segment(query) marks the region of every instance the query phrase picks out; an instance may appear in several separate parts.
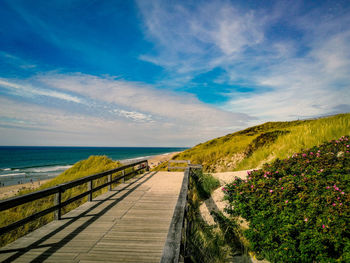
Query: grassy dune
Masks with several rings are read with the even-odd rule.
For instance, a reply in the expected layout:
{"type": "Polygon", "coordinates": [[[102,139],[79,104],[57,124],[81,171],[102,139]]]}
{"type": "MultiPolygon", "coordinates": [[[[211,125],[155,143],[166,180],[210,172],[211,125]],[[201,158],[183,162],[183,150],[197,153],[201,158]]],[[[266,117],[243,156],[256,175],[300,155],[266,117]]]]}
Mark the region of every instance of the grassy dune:
{"type": "MultiPolygon", "coordinates": [[[[90,175],[110,170],[121,166],[121,163],[113,161],[105,156],[91,156],[86,160],[84,160],[77,163],[72,167],[55,178],[44,184],[39,188],[34,190],[35,191],[41,190],[63,183],[67,182],[90,175]]],[[[35,213],[51,207],[53,204],[53,200],[54,196],[52,195],[11,209],[0,212],[0,226],[4,226],[24,218],[35,213]]],[[[4,235],[0,235],[0,246],[3,246],[53,220],[53,213],[51,213],[14,230],[4,235]]],[[[69,189],[62,194],[62,201],[67,200],[87,190],[87,185],[85,184],[69,189]]],[[[87,196],[67,206],[62,209],[62,214],[66,213],[87,201],[87,196]]],[[[107,178],[102,178],[94,181],[94,187],[107,181],[107,178]]],[[[107,187],[93,193],[93,197],[99,195],[103,192],[107,191],[107,187]]],[[[18,196],[32,192],[33,190],[27,190],[19,193],[18,196]]]]}
{"type": "MultiPolygon", "coordinates": [[[[250,128],[205,142],[185,151],[174,157],[174,159],[179,159],[191,160],[191,163],[202,164],[206,172],[234,171],[261,167],[265,162],[270,162],[278,158],[285,158],[295,153],[330,140],[336,139],[344,135],[350,135],[350,113],[312,120],[284,122],[270,122],[250,128]]],[[[164,168],[166,164],[161,167],[164,168]]]]}

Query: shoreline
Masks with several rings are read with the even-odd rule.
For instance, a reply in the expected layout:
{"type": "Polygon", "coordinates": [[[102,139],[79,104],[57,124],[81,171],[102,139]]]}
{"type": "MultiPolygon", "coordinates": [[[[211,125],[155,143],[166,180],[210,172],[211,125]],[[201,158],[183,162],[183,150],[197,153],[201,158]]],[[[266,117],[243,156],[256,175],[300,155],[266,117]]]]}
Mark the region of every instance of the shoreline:
{"type": "MultiPolygon", "coordinates": [[[[19,191],[27,189],[37,189],[43,184],[56,177],[53,177],[53,178],[42,180],[35,181],[31,182],[0,187],[0,200],[10,198],[16,195],[19,191]]],[[[151,169],[162,163],[171,159],[172,157],[181,152],[170,152],[172,153],[167,153],[158,155],[142,157],[130,159],[122,160],[119,161],[124,164],[134,162],[132,161],[147,159],[150,167],[151,169]]]]}
{"type": "Polygon", "coordinates": [[[0,200],[10,198],[16,195],[19,191],[31,189],[36,189],[40,187],[43,184],[51,180],[52,178],[51,179],[41,180],[25,183],[13,185],[6,186],[0,187],[0,200]]]}

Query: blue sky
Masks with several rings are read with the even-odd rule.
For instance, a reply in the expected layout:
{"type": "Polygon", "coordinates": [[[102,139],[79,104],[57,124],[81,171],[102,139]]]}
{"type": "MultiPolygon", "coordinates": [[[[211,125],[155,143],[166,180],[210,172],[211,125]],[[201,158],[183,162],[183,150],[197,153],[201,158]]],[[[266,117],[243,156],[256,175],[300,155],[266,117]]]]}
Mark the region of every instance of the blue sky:
{"type": "Polygon", "coordinates": [[[350,111],[350,1],[340,1],[143,1],[79,0],[36,1],[2,0],[0,7],[0,145],[65,145],[108,146],[189,146],[257,124],[269,121],[303,119],[350,111]]]}

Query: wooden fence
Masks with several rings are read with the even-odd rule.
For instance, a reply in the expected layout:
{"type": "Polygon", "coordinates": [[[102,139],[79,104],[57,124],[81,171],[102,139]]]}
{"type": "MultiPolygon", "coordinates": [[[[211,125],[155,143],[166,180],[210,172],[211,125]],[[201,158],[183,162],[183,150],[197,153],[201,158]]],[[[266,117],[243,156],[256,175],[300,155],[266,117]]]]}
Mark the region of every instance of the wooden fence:
{"type": "Polygon", "coordinates": [[[190,185],[189,183],[190,177],[195,171],[202,170],[202,165],[191,165],[189,161],[178,161],[175,163],[186,163],[189,165],[185,169],[184,176],[177,203],[174,212],[164,248],[163,249],[162,256],[160,261],[161,263],[178,262],[182,262],[187,255],[186,245],[189,232],[189,228],[191,227],[191,222],[189,222],[187,218],[187,214],[189,207],[189,196],[191,189],[189,189],[190,185]]]}
{"type": "Polygon", "coordinates": [[[16,222],[0,228],[0,235],[15,229],[31,221],[50,213],[54,212],[56,221],[61,219],[61,209],[65,206],[86,196],[88,196],[88,201],[92,201],[92,194],[97,191],[105,187],[108,187],[110,191],[112,184],[117,182],[126,177],[132,175],[136,175],[139,170],[147,170],[149,169],[147,160],[144,160],[126,165],[101,173],[85,177],[49,188],[31,193],[3,200],[0,200],[0,212],[30,202],[52,195],[55,195],[53,206],[29,216],[16,222]],[[63,202],[61,200],[62,193],[71,188],[81,185],[87,183],[87,191],[86,191],[63,202]],[[107,176],[107,182],[93,188],[93,181],[100,178],[104,177],[107,176]],[[113,174],[118,172],[122,174],[113,178],[113,174]],[[125,172],[127,168],[134,168],[129,172],[125,172]]]}
{"type": "Polygon", "coordinates": [[[188,167],[189,167],[191,163],[190,162],[189,160],[169,160],[168,163],[168,171],[174,170],[176,169],[180,169],[184,170],[188,167]],[[184,166],[174,166],[171,164],[180,164],[182,163],[186,165],[184,166]]]}

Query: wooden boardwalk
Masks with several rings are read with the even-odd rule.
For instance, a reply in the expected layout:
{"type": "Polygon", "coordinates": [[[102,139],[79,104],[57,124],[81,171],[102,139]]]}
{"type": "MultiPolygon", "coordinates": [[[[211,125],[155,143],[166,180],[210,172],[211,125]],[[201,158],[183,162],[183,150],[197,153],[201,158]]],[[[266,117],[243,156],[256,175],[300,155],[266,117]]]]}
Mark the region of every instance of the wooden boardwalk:
{"type": "Polygon", "coordinates": [[[162,254],[163,249],[179,194],[184,174],[183,172],[148,172],[125,183],[68,213],[59,221],[54,221],[0,249],[0,262],[159,262],[162,254]]]}

